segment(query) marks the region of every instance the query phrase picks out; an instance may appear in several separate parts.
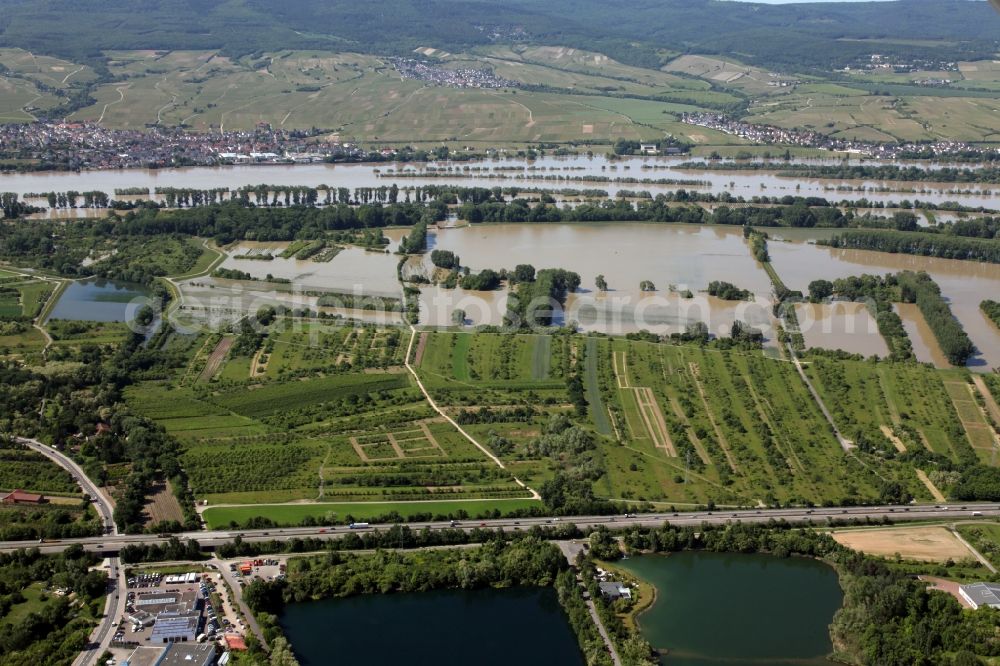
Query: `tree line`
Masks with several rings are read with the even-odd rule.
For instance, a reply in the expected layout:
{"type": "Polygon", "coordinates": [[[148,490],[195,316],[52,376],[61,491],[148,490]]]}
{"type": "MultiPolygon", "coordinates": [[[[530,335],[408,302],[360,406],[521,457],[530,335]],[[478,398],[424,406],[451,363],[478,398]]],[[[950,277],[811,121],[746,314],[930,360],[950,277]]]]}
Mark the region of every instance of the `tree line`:
{"type": "Polygon", "coordinates": [[[998,327],[1000,327],[1000,302],[989,299],[987,299],[981,302],[980,307],[981,311],[998,327]]]}
{"type": "Polygon", "coordinates": [[[916,273],[905,271],[897,275],[902,303],[916,303],[929,327],[933,332],[943,352],[951,364],[962,367],[976,350],[961,324],[953,315],[947,302],[941,294],[940,288],[926,272],[916,273]]]}
{"type": "Polygon", "coordinates": [[[1000,263],[1000,241],[980,238],[970,238],[950,235],[921,232],[907,232],[891,230],[849,230],[838,234],[827,240],[819,239],[816,243],[836,248],[863,249],[884,252],[995,263],[1000,263]]]}

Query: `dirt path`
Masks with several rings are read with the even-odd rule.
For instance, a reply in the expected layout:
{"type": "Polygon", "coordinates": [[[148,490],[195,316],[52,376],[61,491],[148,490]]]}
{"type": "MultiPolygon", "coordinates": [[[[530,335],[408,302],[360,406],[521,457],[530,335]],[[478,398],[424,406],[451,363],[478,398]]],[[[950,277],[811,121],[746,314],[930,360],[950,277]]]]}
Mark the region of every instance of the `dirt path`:
{"type": "Polygon", "coordinates": [[[318,493],[316,501],[320,501],[324,498],[325,490],[325,483],[324,470],[333,446],[328,446],[326,455],[318,471],[319,480],[318,493]]]}
{"type": "Polygon", "coordinates": [[[946,501],[945,497],[937,487],[932,482],[924,471],[919,469],[915,471],[918,478],[926,487],[934,499],[935,501],[942,502],[946,501]]]}
{"type": "Polygon", "coordinates": [[[711,424],[731,470],[735,473],[740,473],[739,467],[736,464],[727,441],[718,424],[708,404],[704,389],[698,376],[697,364],[693,362],[689,364],[691,375],[694,382],[707,416],[711,424]]]}
{"type": "Polygon", "coordinates": [[[617,383],[618,388],[629,388],[627,372],[627,353],[615,351],[613,354],[613,368],[617,383]],[[619,354],[621,354],[621,367],[619,367],[619,354]]]}
{"type": "Polygon", "coordinates": [[[647,387],[633,388],[643,421],[657,448],[664,450],[668,456],[675,458],[678,454],[669,432],[663,413],[651,389],[647,387]]]}
{"type": "Polygon", "coordinates": [[[129,84],[122,86],[116,87],[116,91],[120,93],[120,100],[107,103],[104,106],[101,114],[97,121],[97,125],[101,123],[107,111],[110,106],[123,103],[126,97],[125,92],[129,89],[129,84]]]}
{"type": "MultiPolygon", "coordinates": [[[[502,461],[493,453],[480,443],[443,410],[437,404],[430,395],[419,376],[410,360],[418,333],[417,329],[411,324],[411,335],[405,357],[405,367],[410,373],[429,406],[442,417],[470,442],[500,468],[509,471],[502,461]]],[[[530,492],[533,499],[540,499],[540,495],[517,477],[512,475],[512,477],[517,484],[530,492]]]]}
{"type": "Polygon", "coordinates": [[[229,351],[235,342],[235,338],[229,337],[223,337],[216,346],[209,358],[204,369],[199,376],[199,381],[208,381],[212,379],[218,370],[229,351]]]}
{"type": "Polygon", "coordinates": [[[790,343],[786,345],[788,353],[794,364],[801,378],[806,385],[818,407],[832,429],[843,450],[848,453],[854,448],[854,444],[845,438],[837,426],[832,415],[828,409],[806,373],[799,359],[790,343]]]}
{"type": "Polygon", "coordinates": [[[640,417],[649,436],[655,447],[662,450],[670,457],[677,457],[677,451],[669,432],[664,416],[652,390],[648,387],[634,387],[630,385],[628,375],[627,352],[620,352],[614,351],[613,356],[613,368],[619,390],[632,390],[637,405],[640,417]],[[619,352],[622,360],[619,362],[619,352]]]}
{"type": "Polygon", "coordinates": [[[1000,407],[981,376],[973,374],[972,378],[975,386],[978,391],[983,398],[988,412],[997,424],[1000,424],[1000,407]]]}
{"type": "Polygon", "coordinates": [[[889,392],[887,382],[883,368],[879,368],[877,374],[877,375],[882,393],[885,397],[885,402],[888,408],[890,416],[894,426],[900,424],[901,420],[897,408],[891,399],[889,399],[889,392]]]}
{"type": "MultiPolygon", "coordinates": [[[[257,351],[252,359],[250,373],[250,377],[253,378],[257,376],[261,372],[260,363],[261,356],[265,353],[263,347],[257,351]]],[[[264,366],[264,371],[266,371],[266,362],[264,366]]]]}
{"type": "Polygon", "coordinates": [[[422,364],[422,359],[426,346],[428,338],[428,333],[423,331],[420,335],[414,358],[413,364],[418,367],[422,364]]]}
{"type": "Polygon", "coordinates": [[[907,451],[905,444],[899,439],[887,425],[881,425],[880,429],[884,436],[891,441],[898,452],[903,453],[907,451]]]}
{"type": "Polygon", "coordinates": [[[923,431],[918,429],[918,433],[926,450],[933,453],[933,449],[929,441],[923,431]]]}
{"type": "Polygon", "coordinates": [[[998,574],[997,570],[989,560],[983,556],[980,552],[961,536],[953,524],[949,529],[954,535],[957,540],[963,544],[978,561],[982,564],[993,574],[998,574]]]}

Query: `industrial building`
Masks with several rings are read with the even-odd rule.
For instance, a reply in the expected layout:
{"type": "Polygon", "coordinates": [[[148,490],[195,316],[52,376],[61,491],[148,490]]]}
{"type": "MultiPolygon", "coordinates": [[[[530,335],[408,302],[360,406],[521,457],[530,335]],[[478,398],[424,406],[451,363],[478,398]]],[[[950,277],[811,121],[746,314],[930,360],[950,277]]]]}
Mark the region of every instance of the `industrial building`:
{"type": "Polygon", "coordinates": [[[169,645],[155,666],[213,666],[216,662],[216,646],[212,643],[176,644],[169,645]]]}
{"type": "Polygon", "coordinates": [[[153,625],[155,621],[155,616],[148,612],[140,610],[135,610],[137,611],[125,613],[123,617],[134,625],[145,627],[153,625]]]}
{"type": "Polygon", "coordinates": [[[973,609],[977,609],[982,606],[1000,609],[1000,584],[980,582],[966,585],[959,586],[959,594],[970,604],[973,609]]]}
{"type": "Polygon", "coordinates": [[[164,652],[163,647],[157,647],[141,646],[136,648],[127,659],[121,662],[121,666],[155,666],[164,652]]]}
{"type": "Polygon", "coordinates": [[[163,591],[140,593],[136,595],[134,603],[136,610],[141,610],[154,614],[165,613],[187,613],[198,609],[201,598],[197,589],[182,591],[163,591]]]}
{"type": "Polygon", "coordinates": [[[199,612],[189,612],[185,613],[158,613],[149,641],[154,644],[161,644],[185,642],[194,642],[199,632],[201,617],[199,612]]]}

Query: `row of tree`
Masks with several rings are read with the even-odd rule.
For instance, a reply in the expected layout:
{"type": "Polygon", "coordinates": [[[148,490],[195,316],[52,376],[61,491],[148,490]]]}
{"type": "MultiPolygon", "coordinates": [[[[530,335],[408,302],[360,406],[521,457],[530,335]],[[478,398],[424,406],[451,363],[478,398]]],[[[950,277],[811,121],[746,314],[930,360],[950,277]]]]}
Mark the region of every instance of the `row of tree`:
{"type": "Polygon", "coordinates": [[[981,302],[980,307],[982,311],[996,326],[1000,327],[1000,302],[989,299],[987,299],[981,302]]]}
{"type": "Polygon", "coordinates": [[[942,295],[939,287],[926,272],[915,273],[906,271],[897,275],[900,288],[901,301],[907,303],[916,303],[926,322],[933,332],[943,352],[952,365],[964,366],[966,362],[977,350],[959,321],[953,315],[947,301],[942,295]]]}
{"type": "Polygon", "coordinates": [[[920,232],[907,232],[892,230],[850,230],[838,234],[827,240],[820,239],[816,243],[838,248],[863,249],[894,253],[996,263],[1000,263],[1000,241],[990,239],[972,238],[951,235],[920,232]]]}

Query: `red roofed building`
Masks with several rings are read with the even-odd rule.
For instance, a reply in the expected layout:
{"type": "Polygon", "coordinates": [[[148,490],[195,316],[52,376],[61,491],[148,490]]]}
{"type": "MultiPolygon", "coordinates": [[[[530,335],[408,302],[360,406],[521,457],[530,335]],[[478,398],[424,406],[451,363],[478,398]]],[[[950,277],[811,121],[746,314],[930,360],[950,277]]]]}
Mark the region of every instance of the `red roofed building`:
{"type": "Polygon", "coordinates": [[[243,635],[228,633],[224,635],[224,639],[227,649],[233,651],[243,651],[247,649],[243,635]]]}
{"type": "Polygon", "coordinates": [[[0,498],[0,503],[5,504],[42,504],[45,500],[42,495],[29,493],[19,489],[16,489],[0,498]]]}

